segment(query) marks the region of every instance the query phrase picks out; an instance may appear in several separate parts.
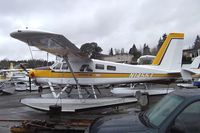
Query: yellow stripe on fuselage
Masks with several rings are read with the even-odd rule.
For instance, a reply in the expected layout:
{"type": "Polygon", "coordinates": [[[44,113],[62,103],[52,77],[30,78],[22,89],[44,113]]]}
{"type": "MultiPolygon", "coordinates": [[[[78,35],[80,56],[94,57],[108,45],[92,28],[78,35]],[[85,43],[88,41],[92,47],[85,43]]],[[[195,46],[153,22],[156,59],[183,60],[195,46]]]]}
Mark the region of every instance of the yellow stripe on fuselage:
{"type": "Polygon", "coordinates": [[[166,52],[169,45],[172,39],[183,39],[184,38],[184,34],[182,33],[170,33],[167,37],[163,44],[162,45],[155,58],[152,63],[152,65],[160,65],[161,62],[165,54],[165,52],[166,52]]]}
{"type": "MultiPolygon", "coordinates": [[[[131,77],[132,78],[138,78],[145,77],[145,74],[141,73],[135,73],[137,74],[133,73],[108,73],[92,72],[91,73],[85,72],[76,72],[74,73],[76,78],[130,78],[130,74],[131,75],[135,75],[134,74],[137,76],[131,77]]],[[[35,73],[34,74],[35,78],[73,78],[73,77],[71,73],[72,72],[53,72],[50,70],[33,70],[31,71],[35,73]]],[[[147,78],[150,77],[180,77],[180,74],[178,73],[174,73],[172,74],[150,74],[152,75],[147,77],[147,78]]]]}

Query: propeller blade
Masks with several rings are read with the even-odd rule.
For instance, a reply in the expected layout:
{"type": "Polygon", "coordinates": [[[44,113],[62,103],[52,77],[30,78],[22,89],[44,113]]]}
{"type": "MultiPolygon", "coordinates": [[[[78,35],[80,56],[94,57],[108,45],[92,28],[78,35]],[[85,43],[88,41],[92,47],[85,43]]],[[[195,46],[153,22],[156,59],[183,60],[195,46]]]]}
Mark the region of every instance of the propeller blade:
{"type": "Polygon", "coordinates": [[[31,78],[29,74],[29,72],[23,64],[20,64],[20,67],[26,72],[28,77],[29,77],[29,85],[30,93],[32,91],[31,86],[31,78]]]}
{"type": "Polygon", "coordinates": [[[32,91],[31,88],[31,78],[29,76],[29,85],[30,93],[32,91]]]}
{"type": "Polygon", "coordinates": [[[23,64],[20,64],[20,66],[25,72],[29,73],[27,69],[25,68],[23,64]]]}

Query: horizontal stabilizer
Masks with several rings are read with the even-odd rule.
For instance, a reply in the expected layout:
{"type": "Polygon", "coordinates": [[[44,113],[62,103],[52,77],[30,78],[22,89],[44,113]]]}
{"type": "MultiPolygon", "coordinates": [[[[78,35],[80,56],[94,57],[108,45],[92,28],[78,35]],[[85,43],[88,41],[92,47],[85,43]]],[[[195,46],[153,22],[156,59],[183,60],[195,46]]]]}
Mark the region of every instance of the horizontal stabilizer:
{"type": "Polygon", "coordinates": [[[194,77],[199,77],[200,73],[200,68],[199,70],[200,64],[200,56],[199,56],[195,58],[189,67],[182,68],[181,74],[184,81],[185,80],[190,80],[194,77]]]}
{"type": "Polygon", "coordinates": [[[192,80],[192,76],[193,72],[185,69],[182,69],[181,71],[181,75],[183,80],[192,80]]]}

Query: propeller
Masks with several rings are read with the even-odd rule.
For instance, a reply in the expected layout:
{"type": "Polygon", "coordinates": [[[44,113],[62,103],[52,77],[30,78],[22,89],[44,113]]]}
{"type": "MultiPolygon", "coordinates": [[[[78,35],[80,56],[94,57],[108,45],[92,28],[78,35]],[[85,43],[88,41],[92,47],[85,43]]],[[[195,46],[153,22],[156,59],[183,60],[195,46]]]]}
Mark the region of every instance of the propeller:
{"type": "Polygon", "coordinates": [[[23,64],[20,64],[20,67],[26,72],[28,77],[29,77],[29,83],[30,93],[32,91],[31,88],[31,76],[32,78],[31,74],[26,68],[23,64]]]}

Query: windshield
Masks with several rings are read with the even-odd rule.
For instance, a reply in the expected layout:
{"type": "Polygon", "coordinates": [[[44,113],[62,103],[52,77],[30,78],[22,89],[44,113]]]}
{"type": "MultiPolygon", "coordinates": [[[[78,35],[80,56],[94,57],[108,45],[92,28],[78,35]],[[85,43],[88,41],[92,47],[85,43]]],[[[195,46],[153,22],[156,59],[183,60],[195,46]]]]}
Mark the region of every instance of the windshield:
{"type": "Polygon", "coordinates": [[[182,103],[183,99],[182,97],[174,95],[167,95],[153,107],[149,110],[147,111],[146,115],[148,118],[150,123],[151,123],[156,126],[159,126],[173,111],[182,103]]]}

